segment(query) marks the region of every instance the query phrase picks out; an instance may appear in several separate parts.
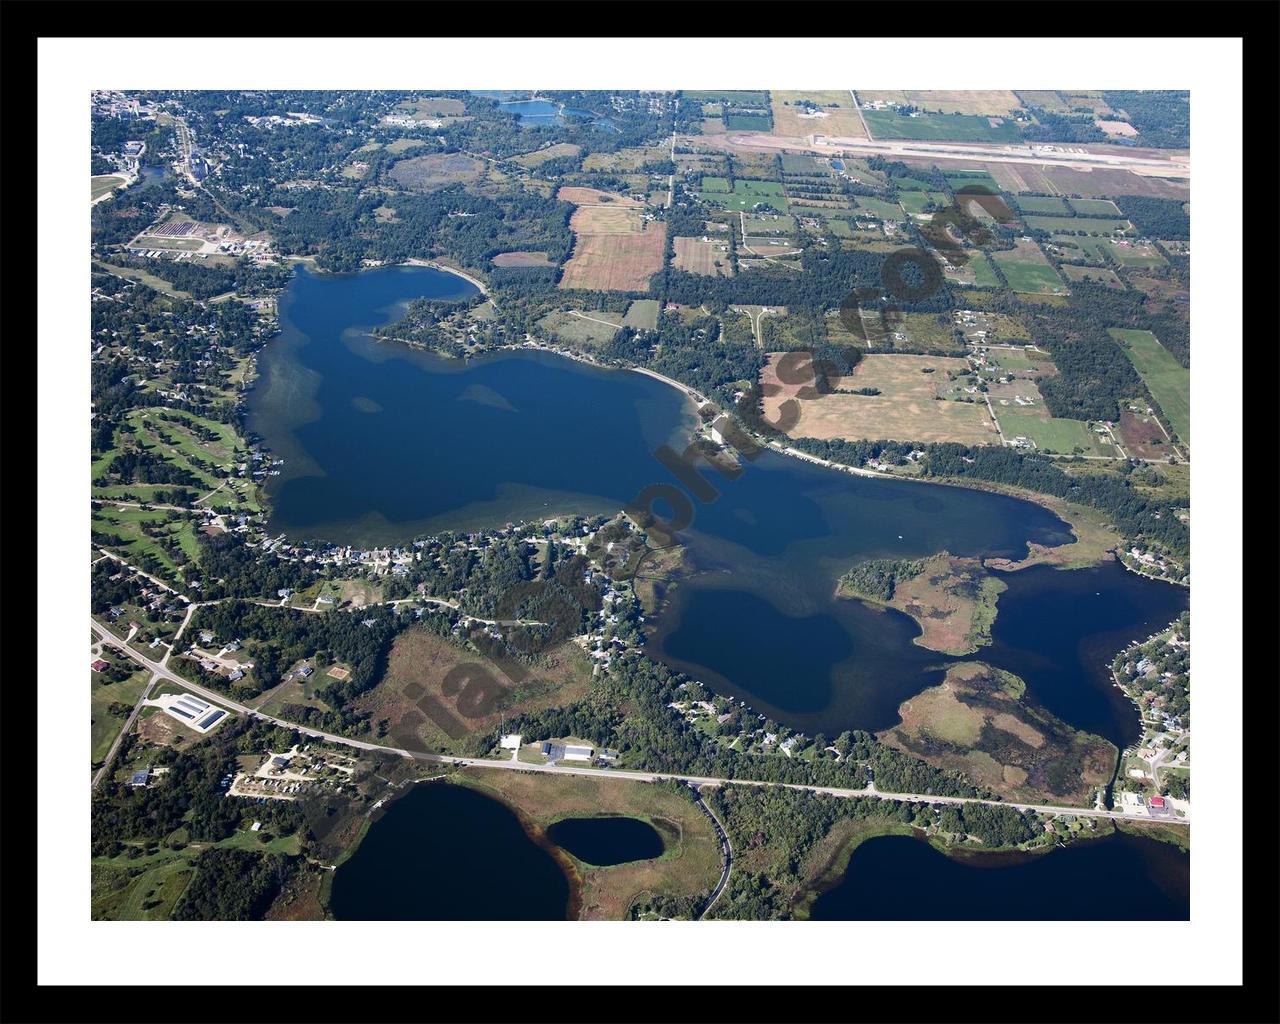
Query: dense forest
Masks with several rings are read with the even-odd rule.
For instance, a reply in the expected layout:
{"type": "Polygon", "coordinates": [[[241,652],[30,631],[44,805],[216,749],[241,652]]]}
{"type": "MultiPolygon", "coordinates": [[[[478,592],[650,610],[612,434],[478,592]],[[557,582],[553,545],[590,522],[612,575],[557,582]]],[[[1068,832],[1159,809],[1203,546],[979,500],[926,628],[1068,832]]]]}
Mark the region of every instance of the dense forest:
{"type": "Polygon", "coordinates": [[[1145,196],[1123,196],[1117,200],[1125,214],[1145,237],[1163,240],[1190,240],[1190,217],[1182,201],[1174,199],[1162,199],[1145,196]]]}
{"type": "Polygon", "coordinates": [[[1130,122],[1139,132],[1138,145],[1162,148],[1190,148],[1190,97],[1187,91],[1115,91],[1105,91],[1102,96],[1112,108],[1125,111],[1130,122]]]}

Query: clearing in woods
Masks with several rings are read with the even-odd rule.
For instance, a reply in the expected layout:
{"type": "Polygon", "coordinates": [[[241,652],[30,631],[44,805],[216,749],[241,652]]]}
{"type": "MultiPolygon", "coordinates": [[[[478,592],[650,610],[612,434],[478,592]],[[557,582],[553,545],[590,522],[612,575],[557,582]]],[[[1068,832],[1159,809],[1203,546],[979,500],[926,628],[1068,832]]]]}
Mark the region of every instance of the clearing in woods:
{"type": "Polygon", "coordinates": [[[1069,282],[1086,282],[1100,284],[1106,287],[1118,290],[1124,290],[1124,284],[1114,271],[1108,268],[1064,265],[1059,268],[1069,282]]]}
{"type": "Polygon", "coordinates": [[[527,168],[539,166],[548,161],[564,157],[575,157],[581,153],[581,146],[569,143],[558,143],[513,158],[514,162],[527,168]]]}
{"type": "MultiPolygon", "coordinates": [[[[947,383],[947,373],[968,374],[968,361],[956,357],[874,354],[864,356],[850,375],[831,379],[832,392],[799,401],[799,421],[786,433],[795,437],[952,442],[964,444],[999,444],[999,435],[984,403],[941,400],[938,389],[947,383]],[[864,388],[875,389],[879,394],[848,394],[864,388]]],[[[780,383],[775,365],[783,353],[771,353],[760,379],[765,391],[777,391],[764,399],[764,415],[772,422],[779,421],[781,404],[796,394],[803,385],[780,383]]]]}
{"type": "Polygon", "coordinates": [[[1015,249],[990,253],[990,257],[1004,275],[1011,289],[1019,293],[1064,295],[1069,292],[1044,255],[1034,242],[1027,239],[1019,239],[1015,249]]]}
{"type": "Polygon", "coordinates": [[[728,242],[708,236],[703,238],[685,237],[677,237],[673,240],[674,244],[673,266],[678,269],[705,276],[732,276],[732,270],[728,250],[728,242]]]}
{"type": "Polygon", "coordinates": [[[547,254],[543,252],[515,251],[495,255],[492,259],[494,267],[509,268],[554,267],[554,263],[548,259],[547,254]]]}
{"type": "Polygon", "coordinates": [[[581,288],[590,290],[647,291],[652,276],[662,269],[666,234],[661,223],[644,220],[642,204],[623,196],[588,188],[561,187],[557,198],[577,205],[569,223],[575,238],[573,255],[564,267],[559,287],[565,289],[581,288]]]}
{"type": "Polygon", "coordinates": [[[398,161],[390,168],[389,177],[399,185],[410,190],[429,191],[459,182],[471,182],[478,179],[484,167],[481,162],[471,157],[456,153],[432,153],[398,161]]]}
{"type": "Polygon", "coordinates": [[[591,665],[585,653],[571,641],[544,653],[532,668],[530,677],[517,686],[508,681],[502,670],[483,656],[454,645],[422,627],[413,627],[399,634],[392,647],[384,675],[372,689],[361,695],[352,707],[357,712],[368,712],[374,724],[385,719],[391,736],[406,733],[417,737],[423,751],[458,751],[467,749],[469,740],[498,726],[502,718],[571,703],[584,697],[590,685],[591,665]],[[458,665],[482,662],[492,679],[502,681],[503,693],[474,718],[461,716],[462,701],[444,693],[445,677],[458,665]]]}
{"type": "Polygon", "coordinates": [[[1180,440],[1190,444],[1190,371],[1178,362],[1150,331],[1114,328],[1108,328],[1109,332],[1131,361],[1180,440]]]}

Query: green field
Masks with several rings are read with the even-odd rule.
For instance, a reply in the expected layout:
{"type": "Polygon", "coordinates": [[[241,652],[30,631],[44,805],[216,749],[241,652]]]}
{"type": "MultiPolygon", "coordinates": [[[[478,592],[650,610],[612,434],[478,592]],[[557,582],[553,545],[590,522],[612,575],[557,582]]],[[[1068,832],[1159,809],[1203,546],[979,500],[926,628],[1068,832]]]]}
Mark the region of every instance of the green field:
{"type": "Polygon", "coordinates": [[[976,286],[987,288],[996,288],[1000,286],[1000,282],[990,262],[989,255],[985,253],[974,254],[970,262],[974,272],[976,286]]]}
{"type": "Polygon", "coordinates": [[[791,216],[771,216],[759,217],[747,216],[746,221],[746,231],[753,236],[765,234],[788,234],[794,231],[796,227],[795,219],[791,216]]]}
{"type": "Polygon", "coordinates": [[[771,102],[767,91],[723,90],[682,90],[682,97],[690,102],[699,103],[717,102],[746,107],[765,107],[771,102]]]}
{"type": "Polygon", "coordinates": [[[141,509],[106,506],[92,510],[91,522],[96,544],[99,540],[133,563],[171,583],[183,583],[183,576],[178,564],[194,561],[199,553],[194,529],[195,523],[193,516],[159,510],[150,511],[141,509]],[[176,546],[176,552],[170,552],[170,546],[176,546]]]}
{"type": "Polygon", "coordinates": [[[726,128],[731,131],[768,131],[772,126],[772,120],[769,114],[752,112],[729,112],[724,117],[726,128]]]}
{"type": "Polygon", "coordinates": [[[857,197],[856,202],[857,209],[883,221],[900,222],[904,220],[905,216],[901,207],[897,204],[878,199],[865,197],[857,197]]]}
{"type": "Polygon", "coordinates": [[[119,175],[105,175],[91,177],[91,199],[96,199],[122,185],[125,179],[119,175]]]}
{"type": "Polygon", "coordinates": [[[811,176],[830,176],[832,172],[830,167],[818,161],[815,157],[805,154],[794,154],[784,153],[781,158],[784,174],[811,176]]]}
{"type": "Polygon", "coordinates": [[[186,411],[171,409],[140,408],[131,410],[125,416],[126,431],[117,432],[112,450],[95,460],[91,473],[94,497],[122,498],[127,492],[145,500],[157,489],[172,489],[173,485],[155,485],[143,483],[107,484],[103,479],[110,462],[127,447],[145,450],[194,477],[198,485],[186,485],[201,497],[217,489],[209,503],[219,510],[256,511],[260,509],[253,482],[249,479],[219,475],[232,471],[245,456],[239,439],[231,426],[186,411]],[[165,422],[159,418],[161,412],[173,419],[165,422]]]}
{"type": "Polygon", "coordinates": [[[1098,267],[1062,265],[1059,269],[1069,282],[1085,281],[1103,285],[1107,287],[1123,291],[1124,284],[1114,271],[1106,267],[1098,267]]]}
{"type": "Polygon", "coordinates": [[[903,210],[909,214],[918,214],[924,212],[926,205],[932,203],[941,208],[946,206],[949,198],[942,192],[904,191],[899,193],[899,202],[903,210]]]}
{"type": "Polygon", "coordinates": [[[538,320],[536,325],[557,341],[570,344],[580,344],[596,347],[605,345],[617,332],[617,327],[610,324],[621,326],[622,318],[616,313],[589,311],[583,317],[567,311],[555,311],[538,320]],[[608,325],[598,321],[609,321],[608,325]]]}
{"type": "Polygon", "coordinates": [[[968,262],[953,272],[950,268],[946,273],[947,279],[959,284],[983,288],[1001,288],[1001,283],[992,266],[986,253],[980,250],[967,250],[965,254],[969,257],[968,262]],[[968,280],[971,270],[973,281],[968,280]]]}
{"type": "Polygon", "coordinates": [[[1121,215],[1123,213],[1112,200],[1098,199],[1069,199],[1067,201],[1072,209],[1081,216],[1091,216],[1112,217],[1121,215]]]}
{"type": "Polygon", "coordinates": [[[1097,264],[1105,264],[1108,255],[1111,251],[1109,242],[1104,238],[1093,236],[1068,236],[1054,235],[1050,241],[1066,250],[1069,258],[1075,260],[1083,260],[1097,264]]]}
{"type": "Polygon", "coordinates": [[[922,114],[914,117],[900,114],[894,109],[877,110],[863,109],[863,117],[874,139],[906,139],[950,141],[997,142],[1014,142],[1022,137],[1015,123],[1006,119],[994,127],[985,116],[957,114],[922,114]]]}
{"type": "Polygon", "coordinates": [[[656,329],[659,312],[659,300],[647,299],[645,300],[637,300],[631,303],[622,321],[622,325],[633,328],[656,329]]]}
{"type": "Polygon", "coordinates": [[[1032,294],[1061,294],[1068,291],[1053,268],[1038,251],[1034,255],[1015,250],[991,253],[991,258],[1003,273],[1011,289],[1016,292],[1032,294]]]}
{"type": "Polygon", "coordinates": [[[1108,241],[1104,243],[1106,251],[1120,264],[1124,267],[1145,268],[1164,266],[1167,261],[1153,245],[1131,245],[1121,246],[1108,241]]]}
{"type": "Polygon", "coordinates": [[[1024,220],[1029,228],[1050,232],[1084,232],[1091,235],[1107,235],[1119,232],[1131,232],[1132,226],[1128,220],[1075,217],[1025,216],[1024,220]]]}
{"type": "Polygon", "coordinates": [[[1031,214],[1058,215],[1065,215],[1069,210],[1064,199],[1057,197],[1035,196],[1016,196],[1014,201],[1017,207],[1021,212],[1031,214]]]}
{"type": "Polygon", "coordinates": [[[1110,328],[1109,333],[1119,344],[1138,372],[1179,439],[1190,444],[1190,373],[1159,342],[1153,333],[1143,330],[1110,328]]]}
{"type": "Polygon", "coordinates": [[[959,192],[967,186],[978,186],[994,194],[1001,193],[1001,188],[995,180],[987,171],[962,171],[943,171],[943,175],[954,192],[959,192]]]}
{"type": "Polygon", "coordinates": [[[1024,436],[1034,442],[1040,451],[1057,454],[1073,454],[1078,447],[1081,454],[1119,457],[1119,452],[1113,445],[1103,442],[1087,426],[1083,421],[1061,418],[1043,418],[1039,413],[1018,409],[995,407],[996,418],[1006,438],[1024,436]]]}
{"type": "Polygon", "coordinates": [[[131,245],[145,249],[155,249],[196,252],[202,249],[205,244],[201,239],[180,238],[171,238],[160,236],[138,236],[131,245]]]}
{"type": "Polygon", "coordinates": [[[704,176],[701,182],[701,190],[705,198],[733,210],[749,210],[760,204],[764,204],[785,213],[789,207],[780,182],[736,178],[731,193],[728,180],[722,177],[704,176]]]}
{"type": "Polygon", "coordinates": [[[114,703],[132,706],[137,703],[147,684],[150,672],[140,670],[122,681],[104,684],[99,682],[100,676],[93,674],[91,685],[91,762],[96,764],[104,759],[112,744],[128,717],[117,717],[109,713],[108,708],[114,703]]]}

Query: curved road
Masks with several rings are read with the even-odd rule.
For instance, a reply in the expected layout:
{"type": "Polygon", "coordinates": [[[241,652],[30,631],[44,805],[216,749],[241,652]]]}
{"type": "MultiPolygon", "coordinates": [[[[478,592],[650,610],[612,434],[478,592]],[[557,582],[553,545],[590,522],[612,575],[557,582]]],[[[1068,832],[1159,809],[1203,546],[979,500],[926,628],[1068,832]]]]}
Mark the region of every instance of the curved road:
{"type": "Polygon", "coordinates": [[[719,837],[724,861],[723,871],[719,881],[695,920],[703,920],[726,887],[730,875],[732,863],[732,851],[727,832],[718,818],[702,798],[699,786],[691,786],[695,795],[695,800],[700,807],[710,820],[719,837]]]}

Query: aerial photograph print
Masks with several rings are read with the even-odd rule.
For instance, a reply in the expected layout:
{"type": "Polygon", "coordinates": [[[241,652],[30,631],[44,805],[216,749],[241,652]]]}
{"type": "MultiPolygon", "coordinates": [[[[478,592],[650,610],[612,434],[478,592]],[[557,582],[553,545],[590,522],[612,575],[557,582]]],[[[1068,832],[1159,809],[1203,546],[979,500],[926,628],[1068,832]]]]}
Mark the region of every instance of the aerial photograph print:
{"type": "Polygon", "coordinates": [[[90,103],[92,446],[90,855],[93,920],[1187,920],[1191,791],[1189,93],[1096,89],[959,91],[778,89],[95,90],[90,103]]]}

